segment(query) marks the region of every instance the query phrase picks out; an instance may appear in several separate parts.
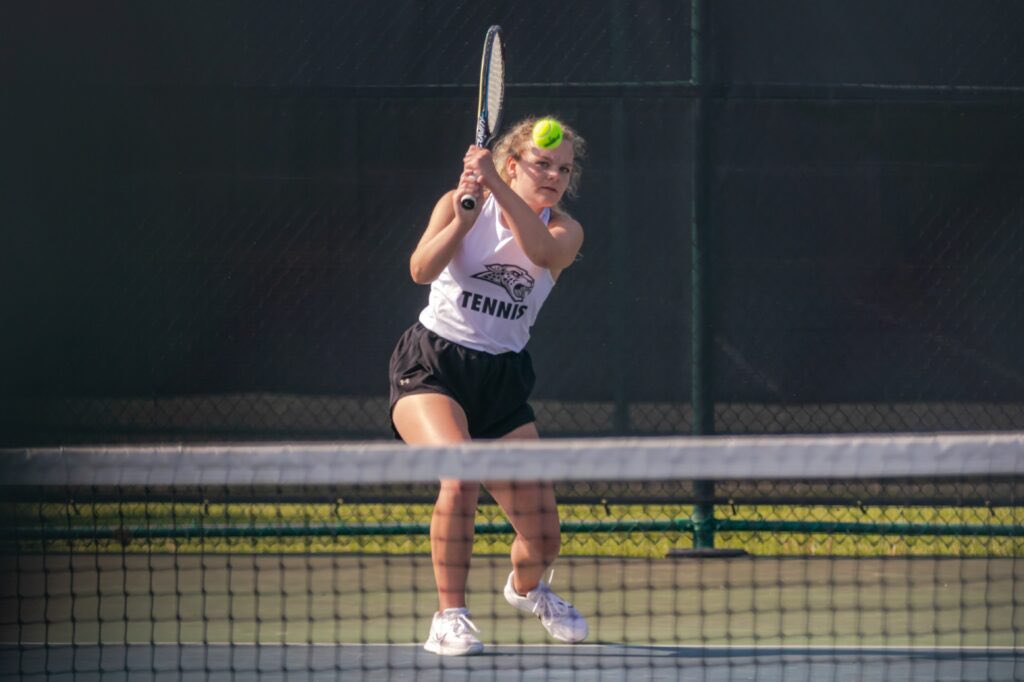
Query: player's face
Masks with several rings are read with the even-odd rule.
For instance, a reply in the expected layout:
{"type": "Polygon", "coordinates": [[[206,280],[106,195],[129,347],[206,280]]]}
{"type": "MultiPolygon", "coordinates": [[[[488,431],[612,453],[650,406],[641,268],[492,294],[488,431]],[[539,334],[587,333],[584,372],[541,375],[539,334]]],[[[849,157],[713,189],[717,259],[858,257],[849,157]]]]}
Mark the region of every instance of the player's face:
{"type": "Polygon", "coordinates": [[[535,146],[531,146],[517,158],[513,170],[514,174],[512,188],[535,210],[556,205],[567,190],[572,173],[574,156],[571,144],[562,144],[552,150],[545,150],[535,146]]]}

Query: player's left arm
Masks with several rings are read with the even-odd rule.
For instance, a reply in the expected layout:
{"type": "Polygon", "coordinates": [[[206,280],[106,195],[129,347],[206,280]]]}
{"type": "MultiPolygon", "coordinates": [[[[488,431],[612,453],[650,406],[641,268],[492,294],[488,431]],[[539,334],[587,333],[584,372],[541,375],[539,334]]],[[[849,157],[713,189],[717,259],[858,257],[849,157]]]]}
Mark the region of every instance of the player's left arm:
{"type": "Polygon", "coordinates": [[[583,243],[583,229],[578,221],[553,209],[547,226],[541,220],[518,195],[504,184],[492,190],[498,203],[504,210],[509,228],[523,252],[535,265],[546,268],[555,273],[569,266],[575,259],[583,243]]]}
{"type": "Polygon", "coordinates": [[[471,149],[466,158],[467,167],[478,173],[481,184],[490,190],[504,214],[509,228],[523,252],[535,265],[546,268],[556,273],[569,266],[574,260],[583,242],[583,229],[576,220],[554,209],[547,226],[514,190],[502,180],[492,162],[489,151],[471,149]]]}
{"type": "Polygon", "coordinates": [[[547,226],[547,230],[551,237],[553,243],[549,250],[550,255],[549,264],[545,266],[552,272],[553,277],[557,279],[559,273],[575,261],[583,243],[584,235],[582,227],[579,222],[569,216],[552,209],[552,216],[547,226]]]}

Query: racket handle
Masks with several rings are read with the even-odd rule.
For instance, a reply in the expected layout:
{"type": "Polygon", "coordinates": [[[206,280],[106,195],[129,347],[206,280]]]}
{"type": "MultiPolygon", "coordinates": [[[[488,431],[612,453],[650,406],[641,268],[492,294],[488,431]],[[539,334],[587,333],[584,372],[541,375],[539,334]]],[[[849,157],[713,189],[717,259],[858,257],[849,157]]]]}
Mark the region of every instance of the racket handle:
{"type": "Polygon", "coordinates": [[[469,211],[473,210],[476,206],[476,197],[470,194],[464,194],[460,199],[460,204],[463,209],[469,211]]]}

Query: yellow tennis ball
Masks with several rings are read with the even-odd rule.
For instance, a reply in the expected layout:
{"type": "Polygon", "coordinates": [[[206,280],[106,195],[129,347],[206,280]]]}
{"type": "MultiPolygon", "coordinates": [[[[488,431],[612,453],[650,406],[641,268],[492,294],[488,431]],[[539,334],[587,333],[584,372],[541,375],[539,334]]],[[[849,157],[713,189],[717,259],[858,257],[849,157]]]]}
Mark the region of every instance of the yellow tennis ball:
{"type": "Polygon", "coordinates": [[[540,148],[545,149],[553,149],[559,146],[563,139],[563,130],[561,124],[556,120],[552,118],[541,118],[534,126],[532,132],[532,138],[535,145],[540,148]]]}

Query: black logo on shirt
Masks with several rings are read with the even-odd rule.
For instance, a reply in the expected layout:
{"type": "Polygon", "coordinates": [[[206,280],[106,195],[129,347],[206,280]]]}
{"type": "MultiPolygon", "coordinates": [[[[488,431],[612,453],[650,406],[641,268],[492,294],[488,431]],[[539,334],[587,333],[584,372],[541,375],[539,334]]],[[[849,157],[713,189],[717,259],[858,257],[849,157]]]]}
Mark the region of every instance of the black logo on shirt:
{"type": "Polygon", "coordinates": [[[495,317],[513,320],[520,319],[527,313],[528,306],[495,299],[476,293],[464,290],[461,294],[461,306],[476,311],[495,317]]]}
{"type": "Polygon", "coordinates": [[[524,269],[518,265],[496,264],[486,264],[486,270],[471,276],[494,284],[503,288],[514,302],[521,303],[532,292],[535,282],[534,278],[524,269]]]}

